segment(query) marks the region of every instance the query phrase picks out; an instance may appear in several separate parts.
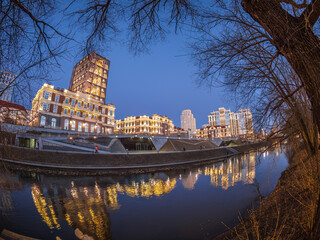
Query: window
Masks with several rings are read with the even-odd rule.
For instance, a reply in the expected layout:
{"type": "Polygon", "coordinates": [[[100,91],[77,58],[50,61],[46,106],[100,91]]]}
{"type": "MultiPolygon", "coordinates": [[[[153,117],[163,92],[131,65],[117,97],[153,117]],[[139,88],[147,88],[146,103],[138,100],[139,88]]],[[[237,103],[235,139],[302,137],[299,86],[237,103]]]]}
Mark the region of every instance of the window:
{"type": "Polygon", "coordinates": [[[76,100],[72,99],[71,104],[73,106],[75,106],[75,101],[76,100]]]}
{"type": "Polygon", "coordinates": [[[88,132],[88,123],[85,123],[85,132],[88,132]]]}
{"type": "Polygon", "coordinates": [[[69,120],[67,119],[65,119],[64,128],[65,130],[69,130],[69,120]]]}
{"type": "Polygon", "coordinates": [[[96,126],[96,132],[99,133],[100,133],[100,127],[98,126],[96,126]]]}
{"type": "Polygon", "coordinates": [[[53,113],[57,113],[57,106],[53,106],[53,113]]]}
{"type": "Polygon", "coordinates": [[[56,95],[55,98],[55,102],[59,102],[59,95],[56,95]]]}
{"type": "Polygon", "coordinates": [[[69,104],[69,98],[66,98],[65,101],[66,104],[69,104]]]}
{"type": "Polygon", "coordinates": [[[78,107],[81,107],[81,101],[78,102],[78,107]]]}
{"type": "Polygon", "coordinates": [[[48,104],[47,103],[43,103],[43,110],[48,110],[48,104]]]}
{"type": "Polygon", "coordinates": [[[91,113],[90,115],[89,113],[88,118],[91,119],[92,117],[91,113]]]}
{"type": "Polygon", "coordinates": [[[68,109],[65,108],[64,110],[64,114],[68,114],[68,109]]]}
{"type": "Polygon", "coordinates": [[[56,126],[56,118],[52,118],[51,121],[51,127],[55,128],[56,126]]]}
{"type": "Polygon", "coordinates": [[[105,122],[105,117],[102,117],[101,121],[102,119],[102,122],[105,122]]]}
{"type": "Polygon", "coordinates": [[[74,111],[72,110],[70,110],[70,115],[74,116],[72,115],[74,115],[74,111]]]}
{"type": "Polygon", "coordinates": [[[78,124],[78,131],[81,132],[82,132],[82,123],[80,121],[78,124]]]}
{"type": "Polygon", "coordinates": [[[106,128],[102,127],[102,133],[105,133],[105,129],[106,128]]]}
{"type": "Polygon", "coordinates": [[[98,111],[98,107],[96,105],[95,109],[96,113],[98,111]]]}
{"type": "Polygon", "coordinates": [[[76,113],[79,118],[80,116],[80,112],[78,110],[77,113],[76,113]]]}
{"type": "Polygon", "coordinates": [[[102,114],[105,114],[105,110],[106,109],[102,108],[102,114]]]}
{"type": "Polygon", "coordinates": [[[44,92],[44,97],[45,99],[49,99],[50,93],[48,92],[44,92]]]}
{"type": "Polygon", "coordinates": [[[91,124],[91,133],[94,133],[94,124],[91,124]]]}
{"type": "Polygon", "coordinates": [[[73,121],[70,121],[71,129],[73,131],[77,130],[76,129],[76,123],[73,119],[73,121]]]}
{"type": "Polygon", "coordinates": [[[97,116],[95,115],[94,114],[94,119],[97,120],[97,116]]]}
{"type": "Polygon", "coordinates": [[[93,111],[93,105],[91,104],[89,106],[91,111],[92,109],[93,111]]]}
{"type": "Polygon", "coordinates": [[[84,103],[84,108],[87,108],[87,103],[84,103]]]}
{"type": "Polygon", "coordinates": [[[46,117],[45,116],[41,116],[40,126],[45,126],[46,124],[46,117]]]}
{"type": "Polygon", "coordinates": [[[112,115],[112,110],[109,110],[109,115],[112,115]]]}
{"type": "Polygon", "coordinates": [[[84,119],[86,117],[86,113],[83,113],[82,116],[84,119]]]}

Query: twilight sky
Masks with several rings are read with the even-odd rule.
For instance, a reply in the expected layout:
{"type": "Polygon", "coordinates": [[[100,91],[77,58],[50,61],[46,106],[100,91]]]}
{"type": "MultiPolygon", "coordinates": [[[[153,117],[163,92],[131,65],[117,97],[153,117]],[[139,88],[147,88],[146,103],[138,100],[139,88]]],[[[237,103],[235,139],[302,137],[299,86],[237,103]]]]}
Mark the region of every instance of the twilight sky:
{"type": "MultiPolygon", "coordinates": [[[[115,104],[116,108],[116,119],[122,119],[127,116],[150,115],[157,113],[161,115],[165,115],[172,119],[175,126],[180,126],[180,115],[183,109],[190,109],[196,119],[197,129],[208,122],[208,115],[222,106],[237,112],[236,104],[231,99],[232,94],[226,92],[221,88],[209,88],[204,85],[199,87],[197,81],[196,73],[197,69],[190,56],[186,56],[188,50],[185,43],[186,38],[182,34],[176,35],[171,33],[166,40],[153,44],[150,48],[150,52],[135,56],[129,52],[127,47],[117,43],[112,43],[110,48],[102,49],[96,49],[97,53],[105,57],[109,58],[111,62],[107,90],[107,96],[106,101],[115,104]]],[[[71,58],[63,62],[61,69],[52,74],[54,79],[59,79],[53,83],[56,87],[68,88],[73,66],[83,57],[80,55],[71,58]]]]}

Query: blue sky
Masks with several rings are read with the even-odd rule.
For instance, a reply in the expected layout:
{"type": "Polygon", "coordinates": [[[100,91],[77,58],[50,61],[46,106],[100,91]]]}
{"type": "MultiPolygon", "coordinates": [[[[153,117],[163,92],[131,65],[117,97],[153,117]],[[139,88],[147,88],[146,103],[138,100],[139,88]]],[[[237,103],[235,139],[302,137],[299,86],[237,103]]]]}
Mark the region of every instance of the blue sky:
{"type": "MultiPolygon", "coordinates": [[[[238,111],[234,107],[235,105],[230,98],[230,93],[226,93],[223,88],[208,88],[206,85],[198,86],[195,63],[192,61],[190,56],[186,55],[189,51],[186,46],[186,39],[182,34],[176,35],[171,33],[166,40],[151,45],[149,53],[141,54],[137,56],[129,52],[127,47],[115,42],[105,49],[97,49],[96,52],[105,57],[109,58],[111,62],[110,68],[106,102],[110,102],[116,105],[116,119],[122,119],[127,116],[150,115],[154,113],[167,116],[173,120],[175,126],[180,126],[180,115],[183,109],[191,109],[197,121],[197,129],[208,122],[208,115],[213,111],[221,107],[231,108],[232,111],[238,111]]],[[[53,79],[58,79],[53,84],[58,87],[68,88],[73,66],[83,57],[80,54],[62,62],[62,67],[53,74],[53,79]]]]}

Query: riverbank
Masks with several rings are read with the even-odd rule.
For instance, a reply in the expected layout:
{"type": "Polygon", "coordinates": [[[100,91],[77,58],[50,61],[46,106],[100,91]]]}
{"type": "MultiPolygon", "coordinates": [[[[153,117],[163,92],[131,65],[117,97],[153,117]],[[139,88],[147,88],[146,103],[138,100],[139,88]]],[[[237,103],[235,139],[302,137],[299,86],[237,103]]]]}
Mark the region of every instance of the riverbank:
{"type": "Polygon", "coordinates": [[[309,235],[312,228],[313,219],[315,210],[317,195],[320,186],[313,176],[315,176],[315,167],[316,161],[320,161],[319,156],[314,158],[307,158],[306,151],[300,150],[290,157],[290,164],[286,170],[281,175],[276,187],[272,193],[265,198],[261,198],[260,206],[257,210],[249,212],[249,216],[244,220],[240,217],[240,224],[214,239],[216,240],[225,239],[309,239],[309,235]]]}
{"type": "Polygon", "coordinates": [[[212,149],[193,150],[191,151],[139,153],[121,153],[101,154],[73,152],[51,151],[42,151],[26,148],[0,145],[1,154],[0,157],[5,165],[9,165],[6,167],[12,167],[30,171],[35,169],[54,172],[58,174],[74,174],[76,169],[77,173],[94,174],[102,174],[116,172],[117,174],[126,173],[134,173],[150,172],[162,170],[166,170],[190,164],[195,165],[205,162],[210,162],[219,161],[224,158],[243,153],[268,145],[267,141],[258,143],[242,145],[234,147],[223,147],[212,149]]]}

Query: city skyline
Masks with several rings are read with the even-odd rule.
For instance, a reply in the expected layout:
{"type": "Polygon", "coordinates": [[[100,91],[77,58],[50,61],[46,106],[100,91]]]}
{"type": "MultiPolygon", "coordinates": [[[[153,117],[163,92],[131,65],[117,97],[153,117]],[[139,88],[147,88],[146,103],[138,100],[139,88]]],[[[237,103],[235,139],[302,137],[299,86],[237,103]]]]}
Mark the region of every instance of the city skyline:
{"type": "MultiPolygon", "coordinates": [[[[223,88],[217,88],[209,89],[205,84],[199,87],[195,76],[196,68],[191,61],[189,56],[180,56],[185,51],[181,45],[181,41],[185,41],[184,37],[180,35],[170,35],[169,39],[150,48],[151,53],[135,56],[122,46],[115,44],[111,51],[99,49],[95,49],[98,54],[110,60],[110,69],[106,97],[106,101],[117,105],[116,119],[123,119],[128,116],[143,115],[151,115],[155,113],[167,116],[172,119],[176,126],[180,126],[180,114],[183,109],[191,109],[198,121],[197,128],[200,128],[202,124],[206,123],[208,113],[222,106],[229,108],[237,105],[237,103],[230,101],[231,94],[226,95],[223,88]]],[[[54,81],[50,84],[64,88],[68,88],[73,66],[81,60],[83,56],[79,55],[63,62],[61,70],[54,73],[53,77],[54,81]]]]}

